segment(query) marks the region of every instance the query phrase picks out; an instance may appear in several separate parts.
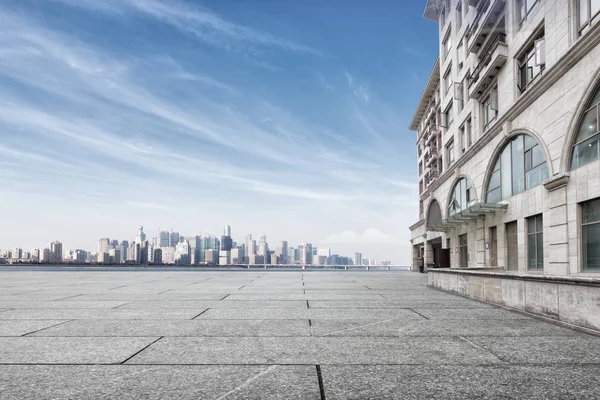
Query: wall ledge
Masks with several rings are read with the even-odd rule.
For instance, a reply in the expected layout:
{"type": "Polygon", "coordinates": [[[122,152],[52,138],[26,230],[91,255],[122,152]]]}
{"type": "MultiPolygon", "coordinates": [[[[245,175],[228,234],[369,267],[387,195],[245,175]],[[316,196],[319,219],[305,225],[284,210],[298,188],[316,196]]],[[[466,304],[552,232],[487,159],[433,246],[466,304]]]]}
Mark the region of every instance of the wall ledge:
{"type": "Polygon", "coordinates": [[[568,276],[528,273],[522,273],[492,269],[488,270],[482,269],[467,269],[445,268],[434,269],[430,269],[426,272],[433,274],[439,273],[446,274],[466,275],[504,279],[509,279],[541,282],[554,283],[600,287],[600,273],[598,277],[568,276]]]}

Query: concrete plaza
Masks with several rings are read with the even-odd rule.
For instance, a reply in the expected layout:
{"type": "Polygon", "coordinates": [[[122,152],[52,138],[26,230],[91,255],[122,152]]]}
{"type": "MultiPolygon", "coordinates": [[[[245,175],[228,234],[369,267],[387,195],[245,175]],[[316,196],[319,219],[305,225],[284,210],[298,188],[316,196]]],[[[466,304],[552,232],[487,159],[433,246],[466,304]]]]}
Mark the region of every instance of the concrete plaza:
{"type": "Polygon", "coordinates": [[[425,275],[406,272],[292,271],[102,272],[0,271],[0,399],[46,398],[239,399],[462,399],[478,398],[555,399],[600,398],[600,338],[482,303],[428,288],[425,275]]]}

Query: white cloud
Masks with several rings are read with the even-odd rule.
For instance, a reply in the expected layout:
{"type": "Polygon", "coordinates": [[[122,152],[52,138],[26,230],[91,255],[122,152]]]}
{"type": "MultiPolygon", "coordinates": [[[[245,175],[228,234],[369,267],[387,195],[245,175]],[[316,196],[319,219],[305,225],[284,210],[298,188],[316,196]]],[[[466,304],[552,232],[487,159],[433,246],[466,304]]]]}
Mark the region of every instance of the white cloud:
{"type": "Polygon", "coordinates": [[[330,235],[326,238],[325,243],[332,244],[357,245],[364,244],[397,244],[401,241],[393,236],[384,233],[375,228],[368,228],[360,235],[351,230],[344,231],[338,234],[334,234],[330,235]]]}

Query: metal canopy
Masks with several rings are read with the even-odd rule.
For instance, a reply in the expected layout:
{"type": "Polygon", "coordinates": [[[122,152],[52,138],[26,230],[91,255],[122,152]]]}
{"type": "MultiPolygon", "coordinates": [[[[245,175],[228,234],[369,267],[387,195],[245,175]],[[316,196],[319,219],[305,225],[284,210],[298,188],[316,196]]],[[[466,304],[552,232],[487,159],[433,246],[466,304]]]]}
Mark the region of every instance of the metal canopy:
{"type": "Polygon", "coordinates": [[[485,203],[476,203],[463,210],[441,221],[439,225],[430,228],[429,231],[448,232],[449,230],[468,223],[479,218],[483,218],[488,214],[492,214],[497,211],[506,209],[508,206],[507,204],[485,203]]]}

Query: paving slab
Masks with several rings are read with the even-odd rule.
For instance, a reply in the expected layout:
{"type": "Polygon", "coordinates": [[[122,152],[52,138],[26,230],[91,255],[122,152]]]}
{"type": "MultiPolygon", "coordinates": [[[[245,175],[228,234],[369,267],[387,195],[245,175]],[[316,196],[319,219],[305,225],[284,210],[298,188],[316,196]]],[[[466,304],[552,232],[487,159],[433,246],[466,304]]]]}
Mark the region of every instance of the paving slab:
{"type": "Polygon", "coordinates": [[[572,366],[459,366],[429,366],[422,368],[411,366],[330,366],[326,365],[321,367],[325,397],[328,400],[352,399],[356,400],[369,399],[428,399],[451,400],[478,399],[540,399],[567,400],[600,398],[600,386],[597,381],[600,374],[600,365],[572,366]]]}
{"type": "Polygon", "coordinates": [[[554,364],[569,363],[575,363],[579,364],[588,363],[600,364],[600,337],[582,334],[568,337],[547,337],[543,336],[537,337],[471,337],[467,339],[473,343],[491,352],[507,362],[523,364],[536,363],[554,364]]]}
{"type": "Polygon", "coordinates": [[[331,301],[319,300],[309,301],[310,308],[352,308],[356,309],[371,308],[413,308],[417,309],[421,308],[442,309],[454,308],[459,309],[467,309],[478,308],[483,309],[498,308],[489,304],[467,300],[446,302],[440,301],[435,302],[422,300],[403,301],[387,300],[380,301],[331,301]]]}
{"type": "Polygon", "coordinates": [[[258,300],[263,301],[267,300],[272,301],[301,300],[338,300],[342,301],[347,300],[351,301],[360,300],[380,300],[384,297],[376,293],[371,293],[359,295],[343,294],[336,294],[335,292],[327,291],[317,292],[319,293],[304,294],[292,293],[288,294],[274,293],[276,294],[262,293],[258,294],[250,293],[241,293],[243,294],[233,293],[225,299],[230,301],[235,300],[241,301],[258,300]]]}
{"type": "Polygon", "coordinates": [[[408,309],[314,309],[251,309],[247,310],[237,309],[210,309],[198,317],[200,319],[302,319],[306,320],[311,319],[334,319],[338,320],[349,319],[372,319],[376,318],[387,319],[421,319],[422,317],[408,309]]]}
{"type": "Polygon", "coordinates": [[[49,337],[37,337],[28,336],[24,337],[0,337],[0,364],[100,364],[121,363],[159,338],[101,338],[97,337],[81,338],[49,337]]]}
{"type": "Polygon", "coordinates": [[[191,319],[207,309],[157,309],[147,310],[125,309],[120,308],[116,309],[14,309],[0,313],[0,320],[7,319],[54,319],[124,319],[131,320],[154,319],[191,319]]]}
{"type": "Polygon", "coordinates": [[[479,321],[491,319],[529,319],[530,317],[520,313],[504,309],[497,308],[489,309],[437,309],[416,308],[412,309],[427,318],[432,319],[442,319],[446,320],[459,319],[471,319],[479,321]]]}
{"type": "Polygon", "coordinates": [[[62,301],[46,301],[33,300],[29,301],[0,301],[0,307],[18,309],[58,309],[81,308],[112,308],[121,306],[128,303],[125,301],[78,301],[68,300],[62,301]]]}
{"type": "Polygon", "coordinates": [[[169,399],[239,399],[253,399],[276,400],[281,399],[320,400],[320,395],[317,375],[315,366],[288,366],[274,365],[252,366],[128,366],[13,366],[3,366],[0,376],[0,398],[9,399],[51,398],[56,399],[115,399],[119,398],[156,400],[169,399]]]}
{"type": "Polygon", "coordinates": [[[204,336],[227,337],[254,337],[258,336],[271,337],[279,336],[288,337],[295,337],[310,336],[308,320],[206,320],[196,319],[194,320],[138,320],[134,321],[124,320],[76,320],[35,333],[31,336],[45,336],[68,337],[91,336],[133,337],[142,336],[167,336],[200,337],[204,336]]]}
{"type": "Polygon", "coordinates": [[[0,336],[20,336],[28,334],[57,325],[68,322],[68,320],[3,320],[0,324],[0,336]]]}
{"type": "Polygon", "coordinates": [[[135,301],[126,303],[120,308],[127,309],[186,309],[190,308],[197,309],[209,308],[214,309],[214,308],[241,309],[307,309],[307,302],[302,300],[288,301],[189,301],[153,300],[151,301],[135,301]]]}
{"type": "Polygon", "coordinates": [[[330,337],[284,338],[250,338],[242,337],[230,338],[192,337],[188,338],[176,337],[167,337],[129,360],[128,364],[318,364],[492,364],[501,362],[498,358],[489,352],[457,338],[440,338],[434,342],[419,337],[409,341],[394,338],[342,338],[330,337]]]}
{"type": "Polygon", "coordinates": [[[117,293],[95,294],[84,294],[76,298],[79,301],[160,301],[164,300],[179,301],[218,301],[229,295],[229,293],[204,293],[182,294],[175,294],[170,291],[165,291],[158,294],[139,294],[117,293]]]}

